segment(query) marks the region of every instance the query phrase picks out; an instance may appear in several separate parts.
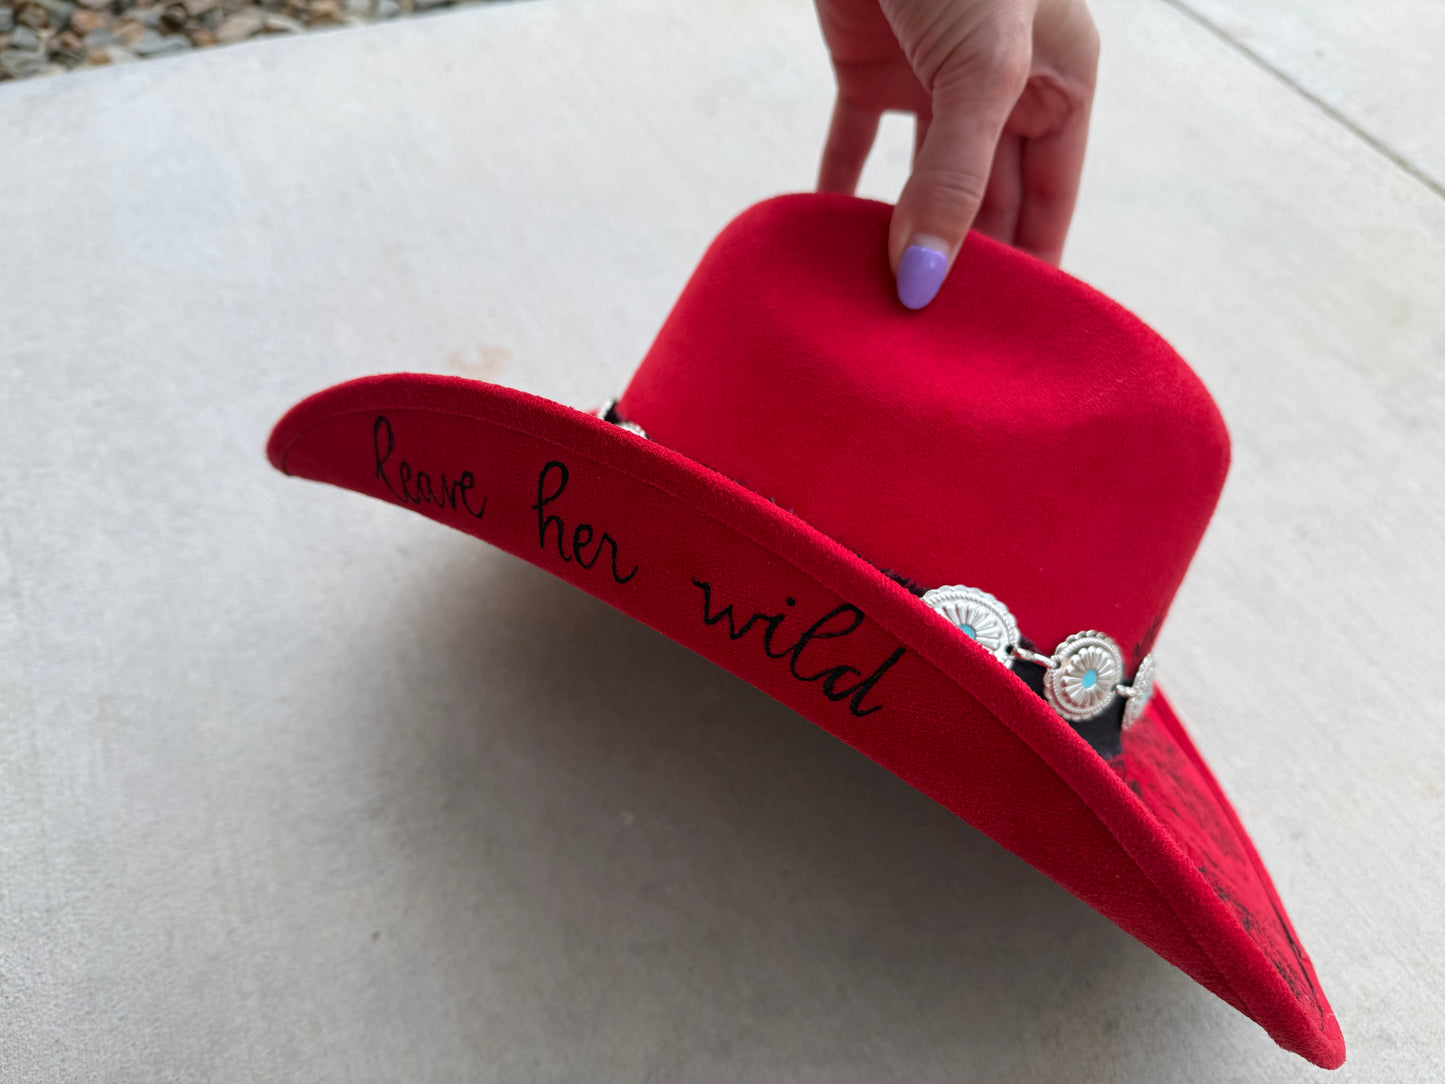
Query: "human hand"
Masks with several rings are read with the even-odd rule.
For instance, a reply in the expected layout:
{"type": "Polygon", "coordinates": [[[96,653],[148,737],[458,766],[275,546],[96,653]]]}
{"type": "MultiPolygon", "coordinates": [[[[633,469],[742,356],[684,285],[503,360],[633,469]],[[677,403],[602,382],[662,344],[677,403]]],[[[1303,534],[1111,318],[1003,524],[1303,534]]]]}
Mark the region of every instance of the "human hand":
{"type": "Polygon", "coordinates": [[[884,111],[909,111],[917,117],[912,171],[892,216],[888,253],[902,303],[920,309],[934,298],[970,227],[1050,262],[1059,262],[1077,194],[1095,85],[1099,40],[1084,0],[816,0],[821,27],[835,71],[838,93],[819,173],[819,191],[854,192],[884,111]]]}

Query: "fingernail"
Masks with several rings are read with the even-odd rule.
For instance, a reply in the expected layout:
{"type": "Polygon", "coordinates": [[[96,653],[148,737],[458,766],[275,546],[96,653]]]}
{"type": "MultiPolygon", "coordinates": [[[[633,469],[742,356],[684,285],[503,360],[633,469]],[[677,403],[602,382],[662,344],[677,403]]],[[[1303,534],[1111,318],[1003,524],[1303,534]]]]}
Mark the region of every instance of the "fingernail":
{"type": "Polygon", "coordinates": [[[921,309],[932,301],[937,294],[946,274],[948,261],[945,242],[932,238],[920,237],[903,252],[899,264],[897,278],[897,291],[899,299],[907,308],[914,310],[921,309]]]}

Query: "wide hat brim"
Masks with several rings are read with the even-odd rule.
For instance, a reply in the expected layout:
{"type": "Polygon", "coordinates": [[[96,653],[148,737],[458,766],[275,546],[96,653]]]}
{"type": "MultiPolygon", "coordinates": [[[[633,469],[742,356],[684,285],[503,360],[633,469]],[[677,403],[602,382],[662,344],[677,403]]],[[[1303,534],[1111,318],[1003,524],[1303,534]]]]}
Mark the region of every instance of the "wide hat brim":
{"type": "Polygon", "coordinates": [[[739,676],[876,761],[1038,869],[1266,1029],[1279,1045],[1329,1069],[1345,1060],[1342,1033],[1263,865],[1232,809],[1162,693],[1157,691],[1126,737],[1123,760],[1107,763],[1017,677],[887,576],[791,513],[694,461],[590,414],[506,387],[450,377],[401,373],[340,384],[302,401],[277,424],[268,444],[268,459],[281,471],[405,505],[550,571],[739,676]]]}

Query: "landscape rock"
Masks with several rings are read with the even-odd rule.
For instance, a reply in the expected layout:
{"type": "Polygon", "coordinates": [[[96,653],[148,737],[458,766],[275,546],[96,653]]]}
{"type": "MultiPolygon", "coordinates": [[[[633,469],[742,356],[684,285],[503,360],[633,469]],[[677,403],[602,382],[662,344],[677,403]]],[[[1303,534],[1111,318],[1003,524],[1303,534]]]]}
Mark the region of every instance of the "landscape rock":
{"type": "Polygon", "coordinates": [[[188,50],[193,46],[187,38],[179,36],[162,35],[152,30],[147,30],[141,39],[132,45],[131,50],[140,58],[151,58],[170,55],[188,50]]]}
{"type": "Polygon", "coordinates": [[[474,0],[0,0],[0,81],[36,76],[80,67],[125,63],[138,59],[172,55],[192,48],[232,44],[265,34],[291,34],[330,27],[353,26],[470,2],[474,0]]]}
{"type": "Polygon", "coordinates": [[[76,6],[66,0],[32,0],[33,5],[41,7],[46,11],[50,27],[59,30],[65,29],[76,6]]]}
{"type": "Polygon", "coordinates": [[[100,12],[86,8],[79,8],[72,15],[70,19],[70,28],[82,36],[86,35],[104,26],[107,18],[100,12]]]}
{"type": "Polygon", "coordinates": [[[333,25],[341,21],[342,11],[340,0],[313,0],[306,9],[303,19],[304,25],[309,28],[333,25]]]}
{"type": "Polygon", "coordinates": [[[263,30],[264,20],[262,13],[251,8],[226,18],[216,31],[216,37],[219,44],[230,44],[243,41],[263,30]]]}
{"type": "Polygon", "coordinates": [[[15,20],[20,24],[37,30],[47,28],[49,24],[49,15],[45,8],[38,4],[28,3],[20,7],[15,20]]]}
{"type": "Polygon", "coordinates": [[[7,78],[26,78],[45,73],[49,67],[49,62],[43,54],[12,49],[0,50],[0,72],[7,78]]]}

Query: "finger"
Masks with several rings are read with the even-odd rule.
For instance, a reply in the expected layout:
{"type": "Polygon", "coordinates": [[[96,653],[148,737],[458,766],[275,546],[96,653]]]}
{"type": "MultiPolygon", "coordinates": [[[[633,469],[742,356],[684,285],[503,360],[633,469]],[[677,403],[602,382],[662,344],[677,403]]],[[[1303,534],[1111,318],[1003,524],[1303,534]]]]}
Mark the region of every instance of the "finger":
{"type": "Polygon", "coordinates": [[[1021,91],[1028,74],[1028,42],[1020,49],[990,54],[986,63],[973,63],[967,71],[946,74],[934,83],[931,123],[894,212],[890,234],[890,259],[898,276],[899,298],[909,308],[921,308],[934,297],[985,196],[994,152],[1008,114],[1021,91]]]}
{"type": "Polygon", "coordinates": [[[915,127],[913,153],[910,166],[916,163],[931,122],[931,115],[920,113],[915,116],[915,127]]]}
{"type": "Polygon", "coordinates": [[[1040,138],[1026,141],[1021,156],[1021,199],[1015,241],[1016,246],[1056,266],[1061,260],[1065,241],[1077,198],[1085,154],[1089,117],[1089,105],[1086,101],[1071,113],[1061,129],[1040,138]]]}
{"type": "Polygon", "coordinates": [[[1012,130],[1018,120],[1026,140],[1022,158],[1022,202],[1016,245],[1051,263],[1059,263],[1079,189],[1100,55],[1100,38],[1086,5],[1078,0],[1042,0],[1035,26],[1035,54],[1048,60],[1032,88],[1033,117],[1022,99],[1008,124],[1012,130]]]}
{"type": "Polygon", "coordinates": [[[1022,199],[1022,159],[1025,143],[1020,137],[1005,131],[1000,138],[994,156],[985,194],[972,226],[974,230],[1011,246],[1015,243],[1022,199]]]}
{"type": "Polygon", "coordinates": [[[855,191],[865,163],[874,142],[879,124],[880,114],[876,111],[860,107],[847,101],[840,95],[836,100],[819,170],[818,190],[852,195],[855,191]]]}

